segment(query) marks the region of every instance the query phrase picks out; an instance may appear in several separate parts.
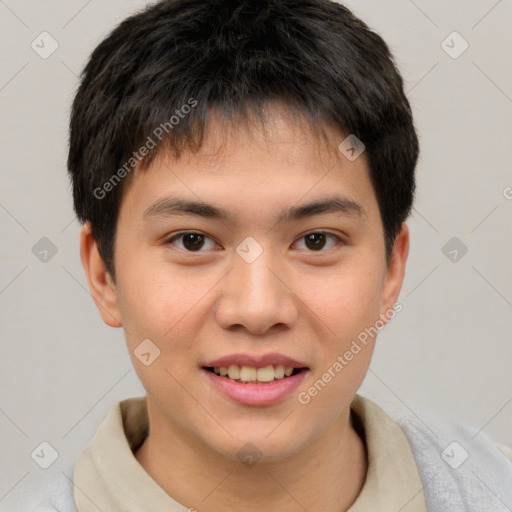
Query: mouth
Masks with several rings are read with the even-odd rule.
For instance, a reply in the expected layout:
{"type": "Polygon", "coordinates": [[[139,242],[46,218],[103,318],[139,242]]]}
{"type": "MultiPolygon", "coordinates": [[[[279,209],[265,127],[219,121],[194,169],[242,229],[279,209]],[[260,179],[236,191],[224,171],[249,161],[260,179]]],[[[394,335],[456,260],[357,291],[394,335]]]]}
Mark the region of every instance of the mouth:
{"type": "Polygon", "coordinates": [[[286,366],[282,364],[259,366],[261,367],[232,364],[228,366],[202,366],[203,369],[220,377],[222,377],[234,382],[245,384],[257,384],[266,385],[292,377],[309,369],[306,367],[300,367],[286,366]]]}
{"type": "Polygon", "coordinates": [[[304,379],[310,369],[306,367],[292,367],[281,365],[267,365],[259,367],[239,366],[234,364],[227,366],[205,366],[201,368],[210,385],[222,395],[232,401],[245,406],[272,406],[290,397],[304,379]]]}
{"type": "Polygon", "coordinates": [[[261,356],[254,356],[246,354],[235,354],[207,362],[201,368],[209,384],[222,395],[232,401],[245,406],[272,406],[290,397],[304,379],[311,369],[303,363],[281,354],[274,353],[261,356]]]}

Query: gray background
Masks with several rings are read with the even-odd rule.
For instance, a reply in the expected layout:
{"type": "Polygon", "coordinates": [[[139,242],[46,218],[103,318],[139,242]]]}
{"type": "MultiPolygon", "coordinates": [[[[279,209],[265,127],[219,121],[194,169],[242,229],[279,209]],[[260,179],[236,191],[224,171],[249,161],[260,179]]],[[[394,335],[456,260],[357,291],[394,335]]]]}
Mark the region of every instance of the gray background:
{"type": "MultiPolygon", "coordinates": [[[[421,141],[416,208],[410,222],[412,245],[402,297],[403,311],[382,331],[371,366],[361,392],[383,404],[399,402],[418,412],[422,406],[482,429],[496,440],[512,446],[512,345],[509,340],[512,324],[512,187],[509,155],[512,138],[511,1],[458,1],[364,0],[345,3],[387,40],[403,73],[421,141]],[[454,31],[458,31],[470,46],[457,58],[450,57],[440,44],[454,31]],[[457,245],[441,250],[452,237],[458,237],[457,245]],[[461,243],[468,249],[462,257],[461,243]]],[[[0,284],[1,327],[0,388],[0,446],[1,458],[0,507],[24,485],[68,466],[116,401],[143,393],[128,356],[121,331],[104,326],[89,294],[79,257],[79,226],[74,217],[66,168],[68,112],[80,72],[94,46],[125,16],[144,5],[145,1],[48,1],[0,0],[0,32],[2,55],[0,74],[2,192],[0,202],[2,245],[0,284]],[[59,452],[58,460],[46,472],[31,459],[31,452],[44,440],[59,452]],[[46,30],[60,45],[54,53],[44,60],[30,46],[46,30]],[[58,248],[41,262],[31,248],[45,236],[58,248]]],[[[462,43],[450,36],[447,41],[451,52],[459,52],[462,43]]]]}

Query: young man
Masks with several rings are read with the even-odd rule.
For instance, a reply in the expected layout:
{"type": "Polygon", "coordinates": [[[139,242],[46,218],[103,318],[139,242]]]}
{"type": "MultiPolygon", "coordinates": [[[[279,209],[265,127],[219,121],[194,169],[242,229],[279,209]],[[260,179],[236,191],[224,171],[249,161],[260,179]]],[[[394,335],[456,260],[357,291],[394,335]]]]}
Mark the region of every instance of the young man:
{"type": "Polygon", "coordinates": [[[512,464],[486,437],[445,425],[430,429],[413,417],[398,423],[372,402],[356,394],[368,368],[379,329],[396,314],[409,246],[406,220],[412,205],[418,142],[401,80],[385,42],[341,5],[324,0],[225,1],[169,0],[157,3],[123,22],[96,48],[87,65],[72,108],[69,159],[76,213],[82,222],[81,255],[90,290],[105,324],[124,328],[129,354],[148,395],[116,403],[74,465],[74,474],[48,510],[156,512],[194,510],[201,512],[383,511],[512,510],[512,464]]]}

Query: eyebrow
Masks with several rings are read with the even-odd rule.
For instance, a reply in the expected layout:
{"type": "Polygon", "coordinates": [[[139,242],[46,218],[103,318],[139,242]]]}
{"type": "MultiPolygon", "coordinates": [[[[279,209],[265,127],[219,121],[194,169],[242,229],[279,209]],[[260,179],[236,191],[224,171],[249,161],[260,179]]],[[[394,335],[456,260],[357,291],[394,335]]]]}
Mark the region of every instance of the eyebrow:
{"type": "MultiPolygon", "coordinates": [[[[231,213],[224,209],[202,201],[188,200],[175,197],[167,197],[157,201],[143,212],[143,218],[152,217],[168,217],[178,215],[192,215],[205,218],[213,219],[235,223],[235,217],[231,213]]],[[[325,198],[319,199],[305,204],[289,207],[280,212],[276,222],[291,222],[322,214],[336,213],[351,216],[363,216],[365,212],[362,206],[356,202],[346,197],[340,196],[333,196],[325,198]]]]}

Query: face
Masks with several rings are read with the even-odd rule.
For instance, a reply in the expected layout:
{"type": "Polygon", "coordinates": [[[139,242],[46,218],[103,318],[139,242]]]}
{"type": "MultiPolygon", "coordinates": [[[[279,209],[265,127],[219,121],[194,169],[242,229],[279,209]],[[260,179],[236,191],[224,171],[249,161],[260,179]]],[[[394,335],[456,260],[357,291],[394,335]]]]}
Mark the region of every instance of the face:
{"type": "Polygon", "coordinates": [[[247,442],[255,446],[263,460],[278,461],[309,446],[329,430],[348,423],[349,404],[365,376],[376,340],[367,334],[363,344],[365,329],[382,325],[392,314],[402,281],[408,244],[406,225],[398,237],[391,264],[386,264],[382,223],[364,153],[352,162],[336,149],[345,137],[331,130],[327,144],[281,112],[263,132],[259,127],[235,130],[222,140],[215,135],[226,132],[219,120],[212,116],[201,152],[155,161],[148,169],[135,173],[125,192],[120,209],[115,246],[116,283],[98,284],[103,267],[83,234],[82,255],[93,294],[106,323],[124,327],[128,349],[136,371],[147,392],[150,420],[161,429],[187,436],[199,446],[236,461],[247,442]]]}

